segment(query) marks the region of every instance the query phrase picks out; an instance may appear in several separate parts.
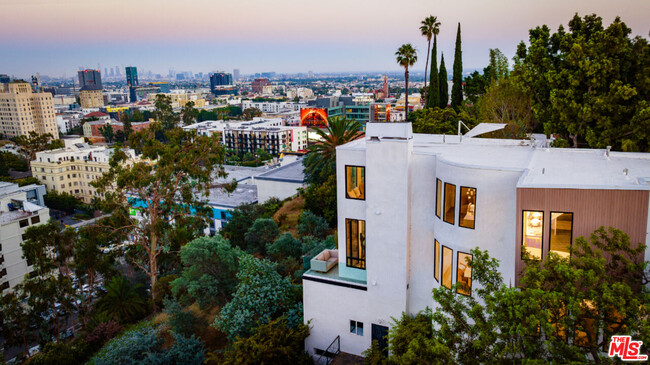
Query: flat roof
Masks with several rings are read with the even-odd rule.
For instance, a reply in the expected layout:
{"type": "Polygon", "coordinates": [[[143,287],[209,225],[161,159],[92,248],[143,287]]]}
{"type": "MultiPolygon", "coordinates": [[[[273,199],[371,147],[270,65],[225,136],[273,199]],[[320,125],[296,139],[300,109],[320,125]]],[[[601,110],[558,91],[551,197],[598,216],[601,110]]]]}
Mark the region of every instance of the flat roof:
{"type": "Polygon", "coordinates": [[[286,165],[266,172],[254,178],[260,180],[268,180],[275,181],[290,182],[303,183],[305,178],[304,175],[304,167],[302,164],[302,159],[298,159],[297,161],[290,163],[286,165]]]}
{"type": "Polygon", "coordinates": [[[231,208],[235,208],[243,204],[256,203],[258,198],[257,185],[239,184],[238,185],[234,192],[230,193],[221,188],[214,188],[210,189],[208,197],[208,205],[213,206],[217,206],[231,208]]]}

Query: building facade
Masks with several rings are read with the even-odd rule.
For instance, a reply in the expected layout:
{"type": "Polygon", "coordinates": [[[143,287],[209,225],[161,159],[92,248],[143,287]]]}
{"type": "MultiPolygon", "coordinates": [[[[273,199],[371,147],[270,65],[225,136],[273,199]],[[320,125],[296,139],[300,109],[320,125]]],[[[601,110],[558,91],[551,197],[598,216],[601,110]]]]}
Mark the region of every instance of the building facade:
{"type": "Polygon", "coordinates": [[[82,109],[94,109],[102,107],[105,105],[104,102],[103,94],[101,89],[82,89],[79,93],[79,99],[80,105],[82,109]]]}
{"type": "MultiPolygon", "coordinates": [[[[105,146],[92,146],[83,142],[83,138],[64,139],[65,147],[63,148],[36,153],[36,159],[31,164],[32,176],[41,181],[48,191],[64,192],[79,198],[85,203],[91,203],[92,199],[103,196],[90,184],[110,169],[109,162],[113,150],[105,146]]],[[[131,148],[124,151],[130,156],[131,161],[137,161],[135,153],[131,148]]]]}
{"type": "Polygon", "coordinates": [[[102,85],[101,74],[99,70],[86,69],[86,70],[78,71],[78,76],[80,87],[83,91],[85,89],[92,90],[102,90],[103,86],[102,85]]]}
{"type": "Polygon", "coordinates": [[[29,83],[25,82],[12,82],[8,83],[0,84],[0,132],[9,137],[14,137],[27,134],[32,131],[41,134],[50,133],[57,140],[59,137],[53,100],[51,93],[33,92],[29,83]]]}
{"type": "Polygon", "coordinates": [[[259,94],[263,93],[263,88],[266,86],[270,85],[268,78],[257,78],[256,80],[255,78],[251,85],[252,91],[259,94]]]}
{"type": "Polygon", "coordinates": [[[249,152],[254,153],[260,148],[274,156],[286,151],[304,151],[307,147],[307,127],[301,127],[280,126],[274,127],[258,127],[251,125],[230,126],[225,128],[222,134],[222,143],[226,148],[237,151],[239,153],[245,153],[249,152]]]}
{"type": "MultiPolygon", "coordinates": [[[[468,262],[474,247],[486,250],[501,263],[499,269],[506,283],[517,285],[523,262],[520,255],[524,252],[541,259],[551,251],[566,257],[575,238],[588,235],[601,226],[611,226],[626,232],[634,243],[650,244],[650,154],[611,152],[605,150],[555,149],[531,140],[507,140],[474,138],[480,133],[481,125],[464,136],[413,135],[410,123],[367,123],[365,137],[337,148],[338,249],[337,264],[330,268],[314,266],[303,275],[304,318],[312,327],[305,343],[307,352],[318,355],[339,335],[341,352],[361,355],[376,339],[382,348],[393,318],[399,318],[403,312],[414,314],[428,307],[436,308],[430,291],[460,282],[459,294],[470,295],[476,288],[468,262]]],[[[650,260],[650,254],[646,249],[643,259],[650,260]]]]}
{"type": "Polygon", "coordinates": [[[22,245],[25,231],[29,227],[46,223],[49,219],[49,209],[43,204],[43,197],[46,189],[41,185],[31,185],[20,187],[15,183],[0,182],[0,292],[13,289],[17,285],[21,283],[25,275],[31,271],[31,266],[23,257],[22,245]]]}

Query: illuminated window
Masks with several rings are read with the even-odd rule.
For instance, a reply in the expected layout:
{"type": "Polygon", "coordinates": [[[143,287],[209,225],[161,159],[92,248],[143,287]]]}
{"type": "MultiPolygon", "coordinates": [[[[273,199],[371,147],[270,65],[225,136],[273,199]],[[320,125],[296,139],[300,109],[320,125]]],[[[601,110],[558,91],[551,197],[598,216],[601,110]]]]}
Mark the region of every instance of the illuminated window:
{"type": "Polygon", "coordinates": [[[346,196],[348,199],[352,199],[365,200],[365,168],[356,166],[346,166],[346,196]]]}
{"type": "Polygon", "coordinates": [[[444,221],[453,225],[455,224],[455,198],[456,186],[452,184],[445,183],[444,206],[444,221]]]}
{"type": "Polygon", "coordinates": [[[472,272],[471,268],[469,264],[473,257],[471,254],[464,253],[459,251],[457,254],[457,277],[456,281],[458,285],[457,290],[458,293],[469,296],[471,294],[472,276],[472,272]]]}
{"type": "Polygon", "coordinates": [[[442,285],[450,289],[452,284],[452,277],[453,255],[453,250],[445,246],[442,246],[442,285]]]}
{"type": "Polygon", "coordinates": [[[435,213],[438,218],[441,218],[442,196],[442,183],[440,179],[436,179],[436,213],[435,213]]]}
{"type": "Polygon", "coordinates": [[[523,211],[522,247],[522,257],[524,256],[524,252],[527,252],[530,258],[541,260],[542,256],[543,223],[543,212],[539,211],[523,211]]]}
{"type": "Polygon", "coordinates": [[[438,241],[434,239],[434,277],[437,282],[439,282],[440,276],[440,245],[438,241]]]}
{"type": "Polygon", "coordinates": [[[573,213],[551,212],[550,243],[550,251],[557,254],[562,257],[567,258],[570,256],[570,250],[572,239],[572,233],[573,213]]]}
{"type": "Polygon", "coordinates": [[[362,269],[365,269],[365,221],[362,220],[346,219],[346,230],[347,252],[346,266],[362,269]]]}
{"type": "Polygon", "coordinates": [[[475,219],[476,197],[476,188],[465,187],[461,187],[460,192],[460,205],[459,226],[474,229],[475,227],[475,219]]]}

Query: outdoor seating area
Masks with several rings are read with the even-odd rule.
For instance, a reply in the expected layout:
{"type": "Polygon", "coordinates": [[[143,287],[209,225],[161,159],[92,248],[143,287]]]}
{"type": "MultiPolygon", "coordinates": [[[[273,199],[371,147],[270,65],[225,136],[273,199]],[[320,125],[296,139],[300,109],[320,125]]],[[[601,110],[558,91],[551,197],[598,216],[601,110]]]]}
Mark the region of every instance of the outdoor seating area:
{"type": "Polygon", "coordinates": [[[328,272],[332,268],[337,265],[338,261],[338,250],[325,249],[313,258],[311,260],[311,270],[322,272],[328,272]]]}

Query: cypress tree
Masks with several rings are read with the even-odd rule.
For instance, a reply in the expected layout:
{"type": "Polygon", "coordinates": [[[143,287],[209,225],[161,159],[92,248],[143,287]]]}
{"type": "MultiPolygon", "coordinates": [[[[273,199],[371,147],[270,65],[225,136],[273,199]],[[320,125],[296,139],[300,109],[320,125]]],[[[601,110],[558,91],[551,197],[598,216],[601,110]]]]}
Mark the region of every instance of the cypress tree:
{"type": "Polygon", "coordinates": [[[439,104],[439,80],[437,62],[437,38],[434,34],[434,41],[431,55],[430,78],[430,83],[428,87],[427,96],[427,102],[426,104],[427,108],[433,108],[439,104]]]}
{"type": "Polygon", "coordinates": [[[448,76],[444,61],[444,54],[441,54],[441,62],[439,76],[439,94],[440,102],[439,104],[440,108],[446,108],[448,104],[449,97],[448,92],[448,76]]]}
{"type": "Polygon", "coordinates": [[[462,62],[461,39],[461,27],[459,22],[458,27],[456,40],[455,47],[455,54],[453,66],[453,81],[451,97],[451,106],[455,108],[461,106],[463,100],[462,83],[463,79],[462,74],[462,62]]]}

